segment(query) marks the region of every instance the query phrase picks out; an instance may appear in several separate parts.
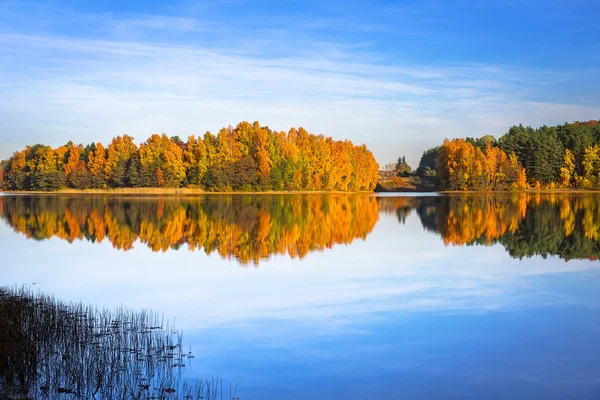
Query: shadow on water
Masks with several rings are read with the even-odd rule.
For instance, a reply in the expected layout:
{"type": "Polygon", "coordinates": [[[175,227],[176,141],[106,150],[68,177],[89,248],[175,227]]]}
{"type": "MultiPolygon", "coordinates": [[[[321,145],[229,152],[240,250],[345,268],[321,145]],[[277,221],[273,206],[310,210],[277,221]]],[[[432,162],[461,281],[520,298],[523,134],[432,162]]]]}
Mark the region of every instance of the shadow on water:
{"type": "Polygon", "coordinates": [[[5,399],[178,399],[217,399],[217,394],[221,395],[221,380],[190,380],[182,376],[183,370],[195,356],[182,347],[182,334],[166,325],[157,315],[149,312],[133,312],[122,308],[116,311],[103,310],[81,304],[66,304],[46,295],[32,292],[26,289],[0,289],[0,398],[5,399]]]}

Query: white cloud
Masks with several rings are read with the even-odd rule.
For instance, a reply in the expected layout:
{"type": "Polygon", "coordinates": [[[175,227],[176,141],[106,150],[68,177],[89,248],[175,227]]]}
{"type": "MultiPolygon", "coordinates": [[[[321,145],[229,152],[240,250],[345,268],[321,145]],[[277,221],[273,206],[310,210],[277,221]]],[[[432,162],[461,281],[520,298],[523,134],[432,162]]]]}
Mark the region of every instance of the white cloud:
{"type": "Polygon", "coordinates": [[[156,42],[144,37],[143,33],[154,30],[196,30],[199,22],[191,18],[144,16],[127,19],[106,16],[105,24],[115,32],[124,27],[136,32],[133,39],[124,40],[113,37],[103,40],[78,37],[9,33],[0,34],[0,158],[8,157],[14,150],[35,142],[58,145],[72,139],[77,142],[107,141],[115,135],[127,132],[141,141],[152,133],[165,132],[175,135],[199,134],[244,120],[258,120],[274,129],[284,130],[301,125],[313,132],[367,144],[382,165],[405,153],[410,163],[416,164],[423,150],[439,143],[446,137],[500,134],[516,123],[539,125],[597,117],[597,108],[589,105],[552,103],[535,100],[536,87],[571,77],[550,71],[532,71],[515,67],[468,63],[438,66],[385,63],[367,49],[330,45],[314,45],[292,57],[289,52],[269,54],[266,48],[249,53],[245,47],[224,46],[218,50],[203,42],[180,44],[156,42]]]}

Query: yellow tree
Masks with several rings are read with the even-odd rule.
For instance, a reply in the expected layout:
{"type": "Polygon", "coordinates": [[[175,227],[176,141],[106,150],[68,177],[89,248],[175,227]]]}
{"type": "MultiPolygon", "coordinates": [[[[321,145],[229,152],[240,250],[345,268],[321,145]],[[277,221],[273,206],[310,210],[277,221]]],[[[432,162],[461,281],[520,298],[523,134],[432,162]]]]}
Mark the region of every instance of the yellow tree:
{"type": "Polygon", "coordinates": [[[596,145],[587,147],[584,152],[584,155],[582,163],[584,172],[584,178],[582,184],[584,187],[589,188],[596,187],[598,180],[598,176],[600,172],[600,146],[596,144],[596,145]]]}
{"type": "Polygon", "coordinates": [[[29,146],[27,146],[25,150],[15,152],[11,158],[10,160],[10,164],[11,170],[24,170],[26,167],[26,160],[27,154],[29,150],[29,146]]]}
{"type": "Polygon", "coordinates": [[[462,139],[455,139],[451,141],[446,139],[441,147],[438,157],[438,174],[442,183],[448,188],[458,190],[466,190],[471,188],[470,186],[473,181],[471,174],[473,170],[473,165],[475,161],[475,151],[474,146],[462,139]]]}
{"type": "Polygon", "coordinates": [[[272,148],[272,137],[268,129],[260,127],[257,122],[255,122],[252,152],[258,169],[259,178],[263,185],[267,184],[271,174],[271,170],[273,166],[273,161],[271,155],[273,151],[272,148]]]}
{"type": "Polygon", "coordinates": [[[28,165],[31,171],[42,173],[57,171],[58,169],[57,157],[55,151],[49,146],[41,146],[34,150],[32,149],[34,152],[33,157],[29,157],[28,165]]]}
{"type": "Polygon", "coordinates": [[[575,162],[575,158],[572,152],[568,149],[566,149],[564,154],[563,161],[563,165],[560,169],[560,173],[561,181],[562,186],[567,188],[571,186],[571,182],[574,180],[575,162]]]}
{"type": "Polygon", "coordinates": [[[60,146],[54,150],[54,157],[56,161],[57,167],[56,165],[57,170],[59,170],[65,172],[65,166],[67,162],[69,151],[70,146],[72,146],[72,144],[70,141],[67,145],[61,146],[60,146]]]}
{"type": "Polygon", "coordinates": [[[333,167],[330,176],[333,188],[337,190],[344,191],[349,190],[349,185],[351,180],[352,170],[351,158],[352,156],[352,147],[346,141],[335,141],[333,145],[332,155],[333,159],[333,167]]]}
{"type": "Polygon", "coordinates": [[[31,147],[27,146],[24,150],[15,152],[8,161],[5,173],[5,187],[14,190],[26,190],[27,174],[26,170],[27,166],[27,155],[31,147]]]}
{"type": "Polygon", "coordinates": [[[522,167],[515,153],[514,152],[509,155],[509,163],[510,169],[507,174],[509,178],[508,182],[511,184],[511,188],[521,190],[528,189],[527,180],[525,168],[522,167]]]}
{"type": "Polygon", "coordinates": [[[239,149],[239,158],[244,156],[250,154],[254,144],[254,137],[257,131],[261,129],[260,125],[257,121],[253,124],[243,121],[238,124],[233,132],[232,138],[234,139],[239,149]]]}
{"type": "Polygon", "coordinates": [[[370,191],[374,189],[378,180],[378,173],[379,167],[372,154],[366,147],[366,145],[364,145],[354,147],[356,156],[355,161],[355,174],[357,183],[356,185],[358,190],[370,191]]]}
{"type": "Polygon", "coordinates": [[[218,165],[224,165],[235,162],[242,158],[240,150],[239,142],[235,140],[235,131],[231,128],[222,128],[217,135],[217,149],[215,157],[215,163],[218,165]]]}
{"type": "Polygon", "coordinates": [[[100,143],[95,145],[95,150],[92,150],[88,156],[88,160],[87,167],[90,172],[97,177],[101,177],[105,178],[104,174],[106,161],[106,151],[102,144],[100,143]]]}
{"type": "Polygon", "coordinates": [[[124,167],[124,163],[128,161],[138,150],[137,146],[135,145],[133,137],[126,135],[118,136],[111,141],[106,150],[107,156],[104,168],[104,171],[107,177],[111,177],[114,173],[118,166],[124,167]]]}
{"type": "Polygon", "coordinates": [[[164,184],[171,187],[179,187],[182,181],[185,177],[185,167],[183,161],[183,153],[179,145],[170,139],[164,133],[161,135],[155,134],[150,137],[146,142],[142,144],[139,151],[140,155],[140,160],[142,167],[154,172],[159,180],[164,179],[164,184]]]}
{"type": "Polygon", "coordinates": [[[218,159],[217,154],[217,148],[218,146],[217,139],[212,133],[207,131],[203,138],[204,146],[206,150],[207,161],[208,167],[210,167],[216,164],[218,159]]]}
{"type": "Polygon", "coordinates": [[[197,138],[193,135],[189,136],[187,145],[183,152],[183,163],[189,183],[195,185],[200,185],[208,169],[208,159],[207,150],[204,142],[201,138],[197,138]]]}
{"type": "Polygon", "coordinates": [[[475,147],[471,145],[474,149],[473,153],[473,163],[470,164],[470,168],[468,168],[470,180],[468,183],[471,189],[480,189],[485,188],[485,168],[486,158],[483,152],[480,147],[475,147]]]}

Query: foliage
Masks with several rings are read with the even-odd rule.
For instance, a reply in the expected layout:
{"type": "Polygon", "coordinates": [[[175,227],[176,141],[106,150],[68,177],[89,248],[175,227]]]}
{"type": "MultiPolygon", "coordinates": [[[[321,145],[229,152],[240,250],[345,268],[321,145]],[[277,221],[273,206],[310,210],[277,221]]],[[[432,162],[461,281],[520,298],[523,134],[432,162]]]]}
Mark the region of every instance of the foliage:
{"type": "Polygon", "coordinates": [[[48,172],[34,172],[31,176],[31,185],[30,183],[31,190],[40,191],[56,191],[63,188],[67,188],[67,177],[65,173],[61,171],[50,171],[48,172]]]}
{"type": "MultiPolygon", "coordinates": [[[[437,174],[444,187],[455,190],[508,189],[572,187],[587,189],[600,189],[598,174],[596,145],[600,145],[600,126],[597,121],[593,121],[569,123],[554,127],[543,126],[535,129],[530,127],[512,126],[507,133],[498,140],[489,135],[476,139],[472,138],[460,139],[445,142],[437,158],[444,163],[436,165],[437,174]]],[[[423,174],[427,167],[419,165],[418,173],[423,174]]],[[[421,161],[427,156],[425,152],[421,161]]]]}
{"type": "Polygon", "coordinates": [[[560,173],[561,181],[562,186],[566,188],[570,187],[573,181],[576,177],[575,170],[575,158],[570,149],[566,149],[563,158],[563,165],[560,169],[560,173]]]}
{"type": "Polygon", "coordinates": [[[519,165],[515,156],[511,157],[497,147],[493,147],[489,144],[482,150],[468,141],[461,139],[446,140],[440,149],[438,157],[438,177],[444,188],[455,190],[501,190],[512,189],[513,187],[524,188],[522,180],[525,175],[523,168],[519,165]]]}
{"type": "Polygon", "coordinates": [[[419,165],[416,171],[417,175],[422,176],[435,176],[437,173],[437,160],[441,146],[437,146],[424,151],[420,160],[419,165]]]}
{"type": "Polygon", "coordinates": [[[106,148],[99,142],[85,146],[69,143],[56,149],[42,145],[34,145],[14,154],[6,163],[3,173],[4,186],[10,190],[54,190],[67,185],[75,189],[134,187],[200,187],[209,191],[313,190],[373,191],[378,179],[378,164],[366,146],[355,146],[351,141],[336,141],[326,136],[310,134],[303,128],[292,128],[288,133],[272,131],[258,123],[241,122],[235,127],[222,128],[216,136],[208,132],[202,138],[191,135],[185,143],[179,136],[152,135],[138,147],[129,135],[116,136],[106,148]],[[64,174],[66,181],[61,180],[64,174]]]}
{"type": "Polygon", "coordinates": [[[468,137],[464,140],[471,144],[475,147],[478,147],[483,150],[484,149],[490,146],[494,147],[497,146],[497,141],[495,137],[491,135],[486,135],[479,138],[474,138],[468,137]]]}
{"type": "Polygon", "coordinates": [[[89,172],[83,163],[81,163],[74,169],[73,169],[68,177],[68,182],[70,187],[77,189],[83,189],[92,187],[93,176],[91,172],[89,172]]]}
{"type": "Polygon", "coordinates": [[[600,145],[597,144],[587,147],[584,152],[582,163],[583,169],[583,176],[578,181],[578,185],[587,189],[595,189],[600,188],[600,145]]]}

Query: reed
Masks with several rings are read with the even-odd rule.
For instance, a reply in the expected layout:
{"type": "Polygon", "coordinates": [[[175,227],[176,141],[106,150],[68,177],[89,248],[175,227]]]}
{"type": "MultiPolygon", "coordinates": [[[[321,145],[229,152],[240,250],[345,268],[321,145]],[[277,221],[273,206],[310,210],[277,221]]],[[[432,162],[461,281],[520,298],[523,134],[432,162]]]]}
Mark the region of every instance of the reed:
{"type": "Polygon", "coordinates": [[[51,296],[33,292],[26,288],[0,289],[0,399],[137,399],[141,400],[186,399],[209,399],[216,400],[218,395],[222,396],[219,377],[210,380],[188,379],[183,377],[182,372],[194,356],[191,351],[184,351],[182,345],[182,335],[155,313],[147,311],[134,312],[123,307],[112,311],[78,303],[64,303],[51,296]]]}

